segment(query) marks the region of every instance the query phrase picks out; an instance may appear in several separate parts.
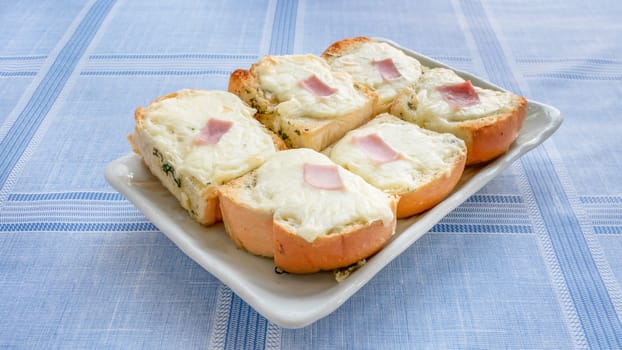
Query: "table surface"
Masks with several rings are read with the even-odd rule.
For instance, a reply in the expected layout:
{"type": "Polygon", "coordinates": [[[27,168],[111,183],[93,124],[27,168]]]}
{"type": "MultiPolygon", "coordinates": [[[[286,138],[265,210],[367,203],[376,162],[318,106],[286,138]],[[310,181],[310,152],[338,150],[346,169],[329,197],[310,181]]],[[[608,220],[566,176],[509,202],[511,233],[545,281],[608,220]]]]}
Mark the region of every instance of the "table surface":
{"type": "Polygon", "coordinates": [[[48,1],[0,1],[0,349],[65,348],[255,348],[259,349],[378,348],[622,348],[622,83],[622,3],[614,0],[546,2],[531,0],[498,1],[458,0],[420,1],[248,1],[152,1],[138,0],[48,1]],[[318,53],[335,40],[360,35],[383,37],[530,98],[559,108],[565,121],[551,138],[519,159],[395,259],[333,313],[302,329],[284,329],[264,318],[228,288],[184,254],[138,210],[104,181],[104,166],[131,151],[125,137],[133,129],[133,110],[158,96],[184,88],[226,89],[229,73],[237,68],[247,68],[264,54],[318,53]]]}

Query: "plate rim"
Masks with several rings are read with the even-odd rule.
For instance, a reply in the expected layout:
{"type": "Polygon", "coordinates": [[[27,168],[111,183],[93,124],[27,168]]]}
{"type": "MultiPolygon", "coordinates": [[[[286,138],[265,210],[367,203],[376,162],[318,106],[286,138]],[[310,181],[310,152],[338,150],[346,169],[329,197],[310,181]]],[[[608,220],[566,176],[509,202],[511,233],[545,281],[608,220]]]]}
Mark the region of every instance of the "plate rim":
{"type": "MultiPolygon", "coordinates": [[[[140,161],[139,156],[132,153],[127,154],[110,162],[105,168],[104,176],[109,184],[131,202],[163,233],[185,254],[222,282],[260,314],[272,322],[284,328],[299,328],[304,327],[330,314],[336,310],[390,263],[426,233],[446,215],[461,204],[522,156],[549,138],[559,127],[564,119],[561,113],[556,107],[528,99],[528,107],[537,108],[539,113],[545,113],[549,118],[544,128],[538,130],[532,138],[519,145],[514,143],[506,153],[480,168],[473,177],[467,180],[459,190],[454,192],[398,234],[361,269],[336,286],[333,292],[328,294],[326,302],[304,310],[280,310],[259,300],[257,293],[248,289],[240,279],[213,267],[210,261],[203,260],[197,253],[198,248],[194,247],[190,238],[174,234],[177,230],[173,219],[163,220],[156,217],[155,204],[146,202],[132,187],[124,185],[123,176],[127,176],[120,167],[127,169],[127,161],[140,161]]],[[[374,40],[387,43],[422,61],[429,63],[433,66],[450,68],[460,75],[473,79],[479,84],[502,91],[506,90],[472,74],[460,70],[404,47],[388,39],[374,36],[374,40]]]]}

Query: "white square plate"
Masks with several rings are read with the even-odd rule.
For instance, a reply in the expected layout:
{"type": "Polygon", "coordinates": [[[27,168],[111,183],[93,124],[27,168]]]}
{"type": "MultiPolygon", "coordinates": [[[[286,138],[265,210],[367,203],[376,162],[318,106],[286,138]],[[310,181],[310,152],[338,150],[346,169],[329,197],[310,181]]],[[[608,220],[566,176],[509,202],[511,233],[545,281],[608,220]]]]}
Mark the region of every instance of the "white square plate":
{"type": "MultiPolygon", "coordinates": [[[[309,275],[275,274],[272,260],[254,256],[236,248],[220,224],[210,227],[204,227],[192,221],[176,200],[145,167],[138,156],[130,154],[111,162],[105,170],[105,177],[112,186],[127,198],[186,254],[229,287],[240,297],[270,321],[287,328],[297,328],[305,326],[333,312],[381,270],[450,212],[501,172],[517,159],[552,135],[562,122],[561,112],[553,107],[529,100],[526,119],[517,139],[506,154],[484,166],[467,168],[459,184],[450,196],[430,210],[413,218],[398,221],[396,233],[386,246],[363,266],[341,282],[336,282],[332,273],[320,273],[309,275]]],[[[393,45],[419,60],[422,64],[432,67],[450,67],[381,38],[376,39],[393,45]]],[[[501,90],[502,89],[467,73],[457,71],[466,79],[470,79],[477,86],[501,90]]]]}

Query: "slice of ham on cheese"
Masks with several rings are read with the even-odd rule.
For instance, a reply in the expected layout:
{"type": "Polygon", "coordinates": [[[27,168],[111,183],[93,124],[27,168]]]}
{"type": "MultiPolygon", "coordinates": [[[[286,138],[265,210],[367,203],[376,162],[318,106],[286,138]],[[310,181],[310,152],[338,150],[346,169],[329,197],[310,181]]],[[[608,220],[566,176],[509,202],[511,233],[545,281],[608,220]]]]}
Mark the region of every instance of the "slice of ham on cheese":
{"type": "Polygon", "coordinates": [[[303,167],[303,176],[305,182],[315,188],[325,190],[340,190],[344,188],[344,185],[340,176],[336,165],[321,165],[305,163],[303,167]]]}
{"type": "Polygon", "coordinates": [[[387,144],[380,136],[374,133],[363,136],[356,136],[351,140],[373,161],[381,164],[394,161],[400,158],[400,153],[387,144]]]}
{"type": "Polygon", "coordinates": [[[384,80],[391,81],[399,78],[402,76],[393,62],[392,58],[388,58],[380,61],[374,61],[373,63],[376,67],[384,80]]]}
{"type": "Polygon", "coordinates": [[[312,93],[314,95],[318,97],[327,97],[335,94],[338,90],[327,85],[322,81],[314,74],[308,78],[300,82],[301,86],[312,93]]]}
{"type": "Polygon", "coordinates": [[[231,128],[233,126],[233,122],[230,121],[213,118],[208,121],[206,126],[201,129],[199,133],[195,136],[194,141],[198,144],[209,145],[213,145],[218,143],[222,136],[228,132],[231,128]]]}
{"type": "Polygon", "coordinates": [[[442,98],[451,106],[455,108],[463,108],[472,106],[476,105],[480,102],[479,97],[473,86],[470,81],[464,81],[466,82],[450,85],[440,86],[435,89],[440,93],[442,98]]]}

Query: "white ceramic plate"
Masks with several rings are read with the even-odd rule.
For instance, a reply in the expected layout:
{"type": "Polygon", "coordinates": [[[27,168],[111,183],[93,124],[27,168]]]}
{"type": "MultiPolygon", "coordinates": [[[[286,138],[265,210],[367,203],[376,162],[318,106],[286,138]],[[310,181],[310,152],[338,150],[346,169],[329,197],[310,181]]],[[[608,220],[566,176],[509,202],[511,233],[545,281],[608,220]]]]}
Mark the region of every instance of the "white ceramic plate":
{"type": "MultiPolygon", "coordinates": [[[[305,326],[333,312],[390,262],[399,255],[444,217],[525,153],[544,141],[558,128],[562,121],[562,116],[556,108],[529,100],[524,125],[516,141],[505,155],[482,167],[468,168],[457,187],[451,195],[432,209],[416,217],[398,221],[396,233],[387,245],[361,268],[340,283],[336,282],[332,273],[320,273],[309,275],[276,274],[271,260],[254,256],[236,248],[225,232],[222,224],[206,228],[192,221],[183,209],[134,154],[129,154],[110,163],[105,170],[105,177],[112,186],[127,198],[186,254],[229,287],[240,297],[270,321],[287,328],[297,328],[305,326]]],[[[427,66],[448,66],[383,39],[376,38],[400,48],[427,66]]],[[[458,72],[467,79],[471,79],[474,85],[496,89],[502,89],[467,73],[458,72]]]]}

